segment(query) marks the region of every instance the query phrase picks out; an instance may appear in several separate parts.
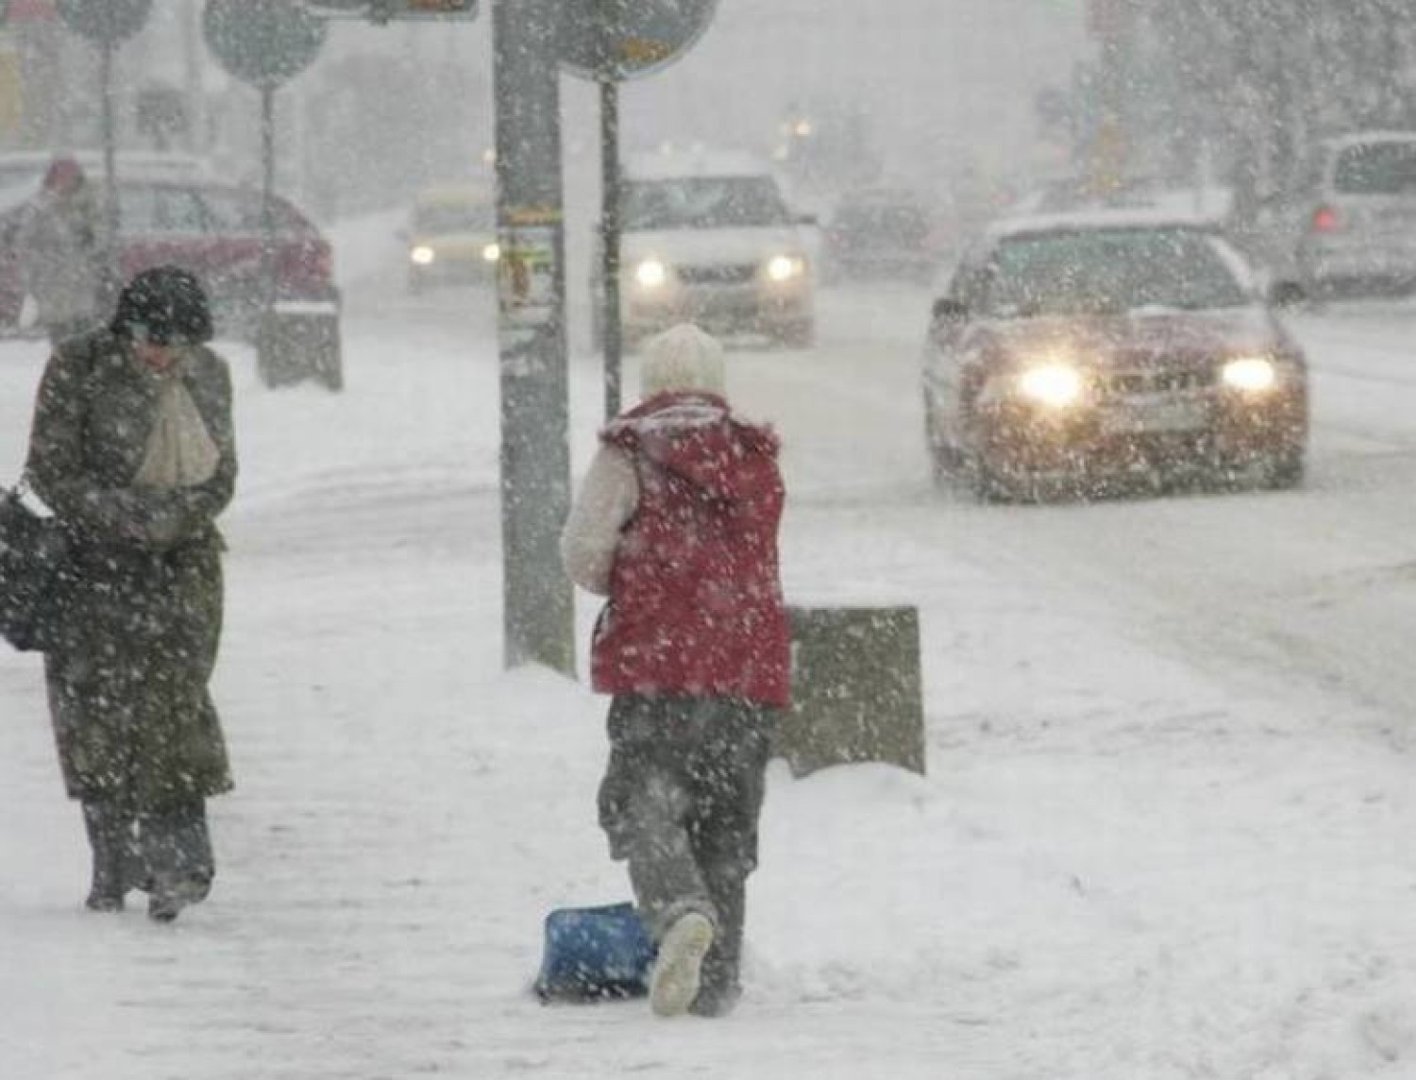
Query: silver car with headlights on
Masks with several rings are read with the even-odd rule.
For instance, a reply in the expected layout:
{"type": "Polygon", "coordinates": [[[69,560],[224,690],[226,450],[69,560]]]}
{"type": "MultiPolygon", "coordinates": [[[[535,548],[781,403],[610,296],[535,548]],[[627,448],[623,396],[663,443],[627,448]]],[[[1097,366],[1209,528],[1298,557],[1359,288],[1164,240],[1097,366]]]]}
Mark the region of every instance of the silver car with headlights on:
{"type": "MultiPolygon", "coordinates": [[[[811,256],[813,220],[792,213],[773,174],[750,158],[723,156],[709,159],[695,155],[684,161],[676,158],[633,163],[626,168],[622,192],[621,315],[624,339],[628,346],[679,321],[692,320],[711,332],[729,336],[752,335],[791,347],[808,347],[814,340],[814,275],[811,256]]],[[[603,339],[603,285],[597,256],[592,273],[592,319],[597,346],[603,339]]]]}
{"type": "Polygon", "coordinates": [[[924,349],[922,378],[927,444],[936,477],[942,484],[961,476],[983,497],[1091,496],[1194,477],[1229,484],[1291,488],[1302,479],[1308,435],[1308,368],[1302,352],[1260,296],[1246,262],[1222,237],[1203,226],[1132,211],[1007,220],[993,227],[958,265],[946,293],[935,301],[924,349]]]}

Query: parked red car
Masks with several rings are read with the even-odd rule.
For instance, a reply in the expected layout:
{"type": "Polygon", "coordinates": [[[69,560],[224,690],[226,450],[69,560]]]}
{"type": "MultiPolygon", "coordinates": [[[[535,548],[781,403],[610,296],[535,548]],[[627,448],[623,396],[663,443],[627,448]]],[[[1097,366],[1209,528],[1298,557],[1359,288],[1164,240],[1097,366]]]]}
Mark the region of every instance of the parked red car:
{"type": "MultiPolygon", "coordinates": [[[[120,172],[118,180],[119,235],[118,262],[123,279],[158,264],[173,264],[194,272],[209,290],[220,334],[249,340],[255,336],[264,295],[262,275],[263,203],[261,191],[200,177],[144,176],[129,178],[120,172]]],[[[316,227],[286,200],[277,196],[273,201],[275,298],[279,300],[338,300],[332,265],[332,248],[316,227]]],[[[18,332],[23,295],[15,238],[26,200],[39,188],[37,179],[33,185],[10,185],[0,192],[0,333],[18,332]]]]}

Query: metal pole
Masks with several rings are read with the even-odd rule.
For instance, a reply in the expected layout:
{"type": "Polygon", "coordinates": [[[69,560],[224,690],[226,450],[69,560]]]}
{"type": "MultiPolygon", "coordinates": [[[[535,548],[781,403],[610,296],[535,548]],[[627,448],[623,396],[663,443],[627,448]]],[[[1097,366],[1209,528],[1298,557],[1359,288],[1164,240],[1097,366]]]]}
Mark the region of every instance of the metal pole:
{"type": "Polygon", "coordinates": [[[186,0],[180,15],[184,63],[183,76],[184,86],[183,93],[186,109],[185,149],[190,153],[201,154],[207,150],[205,97],[202,79],[203,54],[201,45],[200,16],[197,0],[186,0]]]}
{"type": "Polygon", "coordinates": [[[101,114],[105,188],[104,211],[110,252],[116,253],[118,232],[120,225],[116,179],[115,126],[113,94],[113,55],[115,46],[111,43],[104,43],[100,48],[101,114]]]}
{"type": "Polygon", "coordinates": [[[565,316],[564,236],[558,56],[559,0],[494,0],[492,7],[500,259],[498,277],[501,414],[501,494],[505,663],[509,667],[535,661],[571,675],[574,671],[574,606],[572,589],[560,566],[558,537],[570,506],[568,383],[565,316]]]}
{"type": "Polygon", "coordinates": [[[606,420],[611,419],[620,413],[622,392],[622,360],[623,346],[620,285],[622,220],[620,202],[619,115],[618,83],[608,75],[600,80],[602,192],[602,220],[603,340],[606,420]]]}
{"type": "Polygon", "coordinates": [[[276,86],[268,82],[261,85],[261,131],[263,176],[261,268],[262,292],[262,317],[268,317],[273,308],[275,299],[275,230],[273,206],[275,167],[275,126],[274,105],[276,86]]]}

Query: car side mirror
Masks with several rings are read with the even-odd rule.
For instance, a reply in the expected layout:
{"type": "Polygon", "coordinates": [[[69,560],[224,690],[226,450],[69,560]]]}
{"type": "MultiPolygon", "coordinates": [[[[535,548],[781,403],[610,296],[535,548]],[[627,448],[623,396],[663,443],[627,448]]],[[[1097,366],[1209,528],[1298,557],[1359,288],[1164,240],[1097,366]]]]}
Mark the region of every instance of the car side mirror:
{"type": "Polygon", "coordinates": [[[818,215],[809,213],[797,214],[795,220],[797,224],[805,226],[815,226],[819,224],[819,220],[818,215]]]}
{"type": "Polygon", "coordinates": [[[932,307],[932,317],[935,322],[960,322],[966,319],[968,315],[968,310],[966,305],[960,301],[951,297],[942,297],[935,300],[932,307]]]}

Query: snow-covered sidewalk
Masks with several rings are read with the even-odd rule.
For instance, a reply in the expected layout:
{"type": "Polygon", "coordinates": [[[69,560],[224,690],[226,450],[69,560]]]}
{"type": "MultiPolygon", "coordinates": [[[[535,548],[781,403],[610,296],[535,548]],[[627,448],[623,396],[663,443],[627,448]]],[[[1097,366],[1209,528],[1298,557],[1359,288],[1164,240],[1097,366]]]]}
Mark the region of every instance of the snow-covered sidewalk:
{"type": "MultiPolygon", "coordinates": [[[[927,1080],[1310,1080],[1416,1076],[1416,807],[1409,759],[1326,702],[1279,686],[1238,692],[1132,640],[1103,597],[1023,587],[958,553],[948,505],[809,501],[790,509],[783,549],[790,595],[839,603],[911,600],[923,615],[930,775],[922,778],[878,764],[831,770],[798,781],[774,763],[764,818],[763,867],[750,885],[746,1000],[725,1021],[656,1021],[643,1003],[543,1008],[526,992],[539,960],[541,917],[554,906],[625,899],[628,885],[594,825],[593,794],[603,762],[602,701],[558,674],[502,670],[495,343],[486,319],[370,319],[353,312],[347,325],[348,391],[262,390],[246,350],[234,349],[243,476],[229,519],[228,626],[216,688],[239,787],[211,807],[220,870],[212,899],[167,928],[150,925],[139,907],[112,918],[82,911],[87,861],[77,809],[61,797],[35,658],[0,652],[0,1077],[31,1080],[406,1080],[416,1076],[589,1078],[626,1076],[927,1080]]],[[[31,343],[0,345],[0,468],[17,471],[41,351],[31,343]]],[[[589,365],[576,364],[576,457],[583,462],[599,397],[589,365]]],[[[826,476],[787,476],[819,491],[826,476]]]]}

